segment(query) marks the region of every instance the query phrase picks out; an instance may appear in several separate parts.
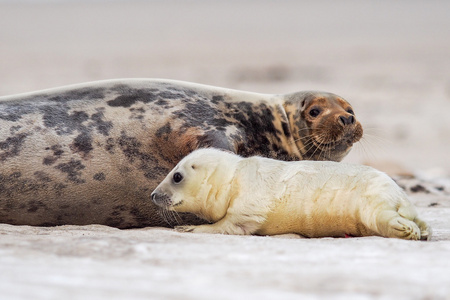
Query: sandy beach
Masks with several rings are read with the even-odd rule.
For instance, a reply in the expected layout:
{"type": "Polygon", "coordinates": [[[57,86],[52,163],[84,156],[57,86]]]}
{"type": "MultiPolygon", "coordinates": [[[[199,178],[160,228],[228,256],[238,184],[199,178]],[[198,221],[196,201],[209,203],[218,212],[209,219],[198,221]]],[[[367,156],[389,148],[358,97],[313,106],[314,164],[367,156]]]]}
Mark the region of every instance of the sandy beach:
{"type": "Polygon", "coordinates": [[[286,1],[155,1],[0,1],[0,96],[90,81],[117,78],[169,78],[256,92],[278,94],[304,90],[323,90],[341,95],[351,103],[365,130],[365,135],[344,161],[371,165],[389,174],[407,191],[420,214],[435,229],[431,242],[415,242],[375,237],[343,239],[302,239],[291,236],[273,237],[209,235],[180,233],[164,228],[121,230],[97,225],[48,228],[0,224],[0,299],[340,299],[450,299],[450,117],[450,2],[440,1],[286,1]]]}

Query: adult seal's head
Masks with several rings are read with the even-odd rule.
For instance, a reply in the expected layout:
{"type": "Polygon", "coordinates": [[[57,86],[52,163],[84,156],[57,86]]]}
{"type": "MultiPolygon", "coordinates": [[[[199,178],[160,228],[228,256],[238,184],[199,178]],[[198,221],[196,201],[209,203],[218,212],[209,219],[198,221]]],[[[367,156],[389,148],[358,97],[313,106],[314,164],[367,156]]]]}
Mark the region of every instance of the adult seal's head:
{"type": "Polygon", "coordinates": [[[348,153],[354,144],[360,140],[363,134],[363,130],[360,123],[356,118],[352,106],[345,100],[341,97],[331,93],[319,92],[300,92],[284,96],[287,98],[283,104],[295,142],[302,155],[303,159],[308,160],[322,160],[341,161],[348,153]]]}

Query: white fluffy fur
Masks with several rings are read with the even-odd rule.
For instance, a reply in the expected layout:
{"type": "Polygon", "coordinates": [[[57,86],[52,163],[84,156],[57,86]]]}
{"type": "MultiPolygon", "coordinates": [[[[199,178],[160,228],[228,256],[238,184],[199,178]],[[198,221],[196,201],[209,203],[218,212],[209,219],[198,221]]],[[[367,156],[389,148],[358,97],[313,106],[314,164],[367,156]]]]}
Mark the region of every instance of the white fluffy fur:
{"type": "Polygon", "coordinates": [[[154,194],[163,194],[170,198],[168,209],[180,212],[191,212],[213,223],[207,225],[178,227],[178,230],[210,233],[271,235],[289,233],[297,233],[308,237],[341,236],[349,235],[356,236],[376,235],[409,239],[429,239],[431,235],[431,228],[418,218],[415,208],[408,200],[405,193],[385,174],[370,167],[343,163],[310,161],[286,162],[259,157],[244,158],[217,149],[202,149],[194,152],[184,158],[168,175],[155,190],[154,194]],[[181,173],[184,179],[176,185],[172,179],[175,172],[181,173]]]}

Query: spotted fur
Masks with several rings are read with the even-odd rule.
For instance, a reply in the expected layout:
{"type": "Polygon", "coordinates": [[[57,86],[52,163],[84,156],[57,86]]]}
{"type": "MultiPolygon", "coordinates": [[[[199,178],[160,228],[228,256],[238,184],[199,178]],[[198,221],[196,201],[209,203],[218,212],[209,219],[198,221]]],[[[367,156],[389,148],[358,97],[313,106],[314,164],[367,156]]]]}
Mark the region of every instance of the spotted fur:
{"type": "MultiPolygon", "coordinates": [[[[140,79],[104,81],[0,98],[0,223],[52,226],[66,224],[103,224],[121,228],[168,225],[150,198],[150,193],[175,165],[185,156],[197,148],[210,147],[225,149],[243,156],[258,155],[285,160],[320,159],[340,160],[362,135],[362,129],[348,129],[345,148],[322,150],[319,144],[308,147],[308,136],[312,136],[312,125],[303,114],[306,99],[315,95],[324,100],[339,98],[333,94],[305,92],[287,95],[266,95],[173,81],[140,79]]],[[[191,215],[181,215],[180,223],[199,223],[199,219],[191,215]]]]}

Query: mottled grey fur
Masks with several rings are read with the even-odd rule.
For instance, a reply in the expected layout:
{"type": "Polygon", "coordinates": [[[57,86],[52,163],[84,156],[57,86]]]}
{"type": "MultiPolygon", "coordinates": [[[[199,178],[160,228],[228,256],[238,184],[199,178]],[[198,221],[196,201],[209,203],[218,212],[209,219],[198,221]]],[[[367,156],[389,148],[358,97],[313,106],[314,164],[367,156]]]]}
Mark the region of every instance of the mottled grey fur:
{"type": "Polygon", "coordinates": [[[173,81],[143,80],[121,80],[97,82],[19,95],[0,98],[0,223],[50,226],[66,224],[103,224],[121,228],[152,226],[169,226],[166,221],[196,224],[200,221],[196,217],[189,215],[163,217],[150,198],[150,193],[175,165],[187,154],[200,147],[215,147],[229,150],[244,156],[259,155],[285,160],[312,159],[333,159],[333,150],[316,158],[321,151],[308,150],[316,156],[305,156],[305,151],[296,148],[292,130],[297,130],[282,107],[285,102],[300,108],[302,100],[312,93],[300,93],[283,96],[257,94],[173,81]]]}

